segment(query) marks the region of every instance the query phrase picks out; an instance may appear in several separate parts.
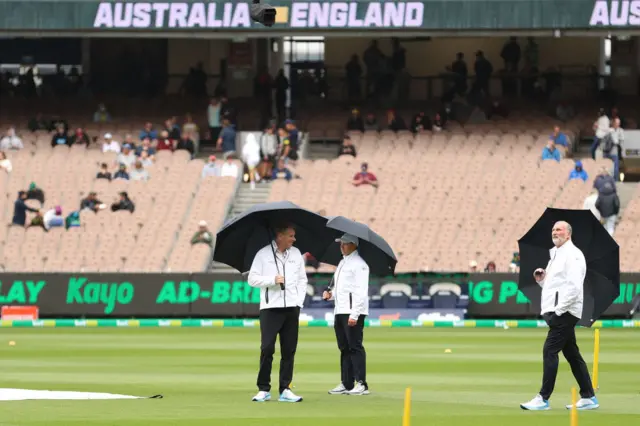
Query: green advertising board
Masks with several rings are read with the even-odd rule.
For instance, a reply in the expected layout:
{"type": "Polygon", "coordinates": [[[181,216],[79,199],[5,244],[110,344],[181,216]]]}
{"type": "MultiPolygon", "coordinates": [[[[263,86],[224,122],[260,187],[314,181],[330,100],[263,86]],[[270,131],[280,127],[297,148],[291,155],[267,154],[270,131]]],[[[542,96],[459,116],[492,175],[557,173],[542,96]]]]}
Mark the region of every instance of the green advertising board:
{"type": "Polygon", "coordinates": [[[586,29],[592,27],[626,27],[640,24],[640,1],[548,0],[433,0],[411,1],[293,1],[275,0],[266,2],[277,9],[276,25],[268,28],[254,22],[250,18],[250,1],[206,1],[128,2],[85,0],[34,0],[30,1],[0,0],[0,31],[54,30],[59,31],[79,30],[108,32],[121,31],[223,31],[328,30],[394,30],[403,29],[436,31],[493,30],[525,30],[586,29]]]}

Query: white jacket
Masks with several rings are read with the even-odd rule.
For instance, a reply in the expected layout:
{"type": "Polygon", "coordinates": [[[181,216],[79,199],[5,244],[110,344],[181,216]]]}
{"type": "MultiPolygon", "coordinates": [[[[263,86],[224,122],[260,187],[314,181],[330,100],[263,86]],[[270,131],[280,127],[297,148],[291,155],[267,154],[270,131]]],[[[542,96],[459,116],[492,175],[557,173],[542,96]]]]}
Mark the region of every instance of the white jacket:
{"type": "Polygon", "coordinates": [[[356,250],[348,256],[344,256],[343,260],[339,264],[334,274],[332,294],[331,300],[335,301],[334,315],[341,314],[349,314],[352,319],[357,320],[360,315],[368,315],[369,305],[368,289],[369,287],[369,267],[356,250]]]}
{"type": "Polygon", "coordinates": [[[583,290],[583,285],[586,274],[586,261],[582,251],[569,240],[559,248],[555,247],[550,250],[550,260],[545,270],[545,278],[537,283],[542,286],[541,307],[541,314],[552,312],[561,315],[567,312],[577,318],[582,317],[584,295],[583,290]]]}
{"type": "Polygon", "coordinates": [[[303,306],[306,295],[308,281],[305,268],[305,263],[299,249],[292,247],[283,254],[278,251],[274,241],[271,245],[267,245],[257,253],[252,263],[248,278],[249,286],[261,288],[260,299],[260,310],[264,309],[303,306]],[[275,283],[275,278],[278,274],[285,277],[285,290],[281,289],[280,285],[275,283]],[[274,249],[278,264],[274,258],[274,249]]]}

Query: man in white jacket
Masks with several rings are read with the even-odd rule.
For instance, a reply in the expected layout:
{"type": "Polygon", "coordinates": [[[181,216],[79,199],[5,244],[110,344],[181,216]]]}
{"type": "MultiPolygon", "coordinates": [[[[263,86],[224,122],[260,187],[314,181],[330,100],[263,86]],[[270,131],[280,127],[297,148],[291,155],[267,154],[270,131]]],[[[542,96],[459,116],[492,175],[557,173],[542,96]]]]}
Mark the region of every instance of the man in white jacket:
{"type": "Polygon", "coordinates": [[[576,405],[578,410],[593,410],[599,407],[586,363],[582,357],[576,342],[575,327],[582,315],[584,298],[583,285],[586,274],[586,262],[583,252],[571,242],[572,228],[567,222],[562,221],[555,224],[552,231],[552,239],[555,247],[550,250],[550,259],[546,269],[538,268],[534,273],[535,280],[542,287],[541,304],[541,313],[550,328],[543,349],[543,378],[540,393],[529,402],[521,404],[521,408],[527,410],[550,410],[549,399],[554,389],[558,370],[559,359],[558,355],[561,350],[570,365],[573,374],[580,387],[581,398],[576,405]]]}
{"type": "Polygon", "coordinates": [[[328,394],[369,395],[369,391],[366,379],[366,353],[363,343],[363,335],[365,319],[368,314],[368,303],[369,267],[359,254],[357,250],[359,242],[358,238],[349,234],[345,234],[337,240],[344,258],[339,264],[333,277],[333,287],[323,293],[323,299],[328,300],[334,300],[335,305],[334,314],[334,328],[340,353],[341,375],[341,383],[328,394]]]}
{"type": "Polygon", "coordinates": [[[253,401],[262,402],[271,400],[271,374],[276,338],[280,336],[280,349],[281,355],[279,385],[280,402],[301,402],[303,397],[295,395],[290,388],[293,377],[294,359],[298,341],[299,321],[300,310],[303,305],[306,294],[308,280],[306,274],[305,263],[300,250],[293,246],[295,240],[295,229],[290,225],[283,225],[275,228],[275,240],[257,252],[250,269],[248,280],[250,286],[260,288],[260,319],[261,343],[260,366],[257,381],[259,392],[253,397],[253,401]]]}

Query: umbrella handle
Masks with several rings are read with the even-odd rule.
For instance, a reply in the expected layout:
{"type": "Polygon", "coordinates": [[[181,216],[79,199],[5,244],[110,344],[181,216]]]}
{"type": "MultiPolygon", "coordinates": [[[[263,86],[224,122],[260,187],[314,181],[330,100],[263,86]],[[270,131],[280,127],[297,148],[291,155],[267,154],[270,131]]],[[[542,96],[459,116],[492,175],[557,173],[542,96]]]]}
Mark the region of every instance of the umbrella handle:
{"type": "MultiPolygon", "coordinates": [[[[269,243],[274,259],[274,260],[277,270],[278,275],[280,275],[279,267],[276,255],[275,250],[272,243],[272,238],[270,230],[270,229],[267,225],[267,232],[269,243]]],[[[285,290],[285,285],[283,282],[280,286],[281,290],[285,290]]]]}

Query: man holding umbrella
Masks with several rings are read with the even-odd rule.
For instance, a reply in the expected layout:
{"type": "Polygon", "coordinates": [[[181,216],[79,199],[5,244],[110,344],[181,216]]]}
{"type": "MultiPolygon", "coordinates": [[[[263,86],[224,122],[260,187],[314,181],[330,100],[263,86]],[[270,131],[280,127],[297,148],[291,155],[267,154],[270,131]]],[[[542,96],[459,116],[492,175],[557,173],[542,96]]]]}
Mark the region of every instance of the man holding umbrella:
{"type": "Polygon", "coordinates": [[[550,328],[543,349],[543,378],[540,393],[529,402],[521,404],[521,408],[527,410],[550,410],[549,399],[554,389],[558,370],[558,355],[561,350],[570,365],[573,374],[580,387],[581,398],[575,406],[580,410],[591,410],[599,407],[586,363],[581,355],[576,342],[575,327],[583,316],[584,293],[584,283],[587,272],[587,265],[584,254],[572,241],[572,226],[563,220],[554,224],[552,231],[553,248],[549,251],[550,259],[545,269],[537,268],[534,273],[535,281],[542,287],[541,302],[541,313],[550,328]]]}
{"type": "Polygon", "coordinates": [[[335,301],[334,318],[334,326],[338,347],[340,351],[341,383],[328,393],[332,394],[368,395],[369,391],[366,379],[366,353],[363,343],[363,334],[365,319],[368,314],[368,303],[369,267],[365,261],[358,252],[359,239],[353,235],[345,233],[335,241],[340,243],[340,248],[343,258],[338,265],[333,278],[333,286],[323,293],[323,299],[335,301]]]}
{"type": "Polygon", "coordinates": [[[308,280],[306,275],[304,259],[299,249],[293,246],[296,234],[294,227],[290,223],[276,227],[274,241],[259,250],[253,259],[248,278],[249,286],[260,288],[260,319],[261,343],[260,366],[257,381],[259,392],[253,397],[253,401],[262,402],[270,400],[271,374],[276,338],[280,337],[281,358],[279,384],[279,402],[301,402],[303,397],[295,395],[289,387],[293,377],[294,359],[298,341],[299,316],[306,294],[308,280]]]}

